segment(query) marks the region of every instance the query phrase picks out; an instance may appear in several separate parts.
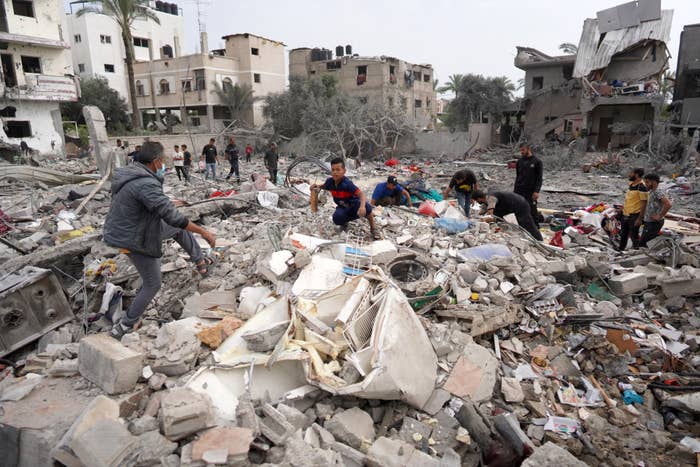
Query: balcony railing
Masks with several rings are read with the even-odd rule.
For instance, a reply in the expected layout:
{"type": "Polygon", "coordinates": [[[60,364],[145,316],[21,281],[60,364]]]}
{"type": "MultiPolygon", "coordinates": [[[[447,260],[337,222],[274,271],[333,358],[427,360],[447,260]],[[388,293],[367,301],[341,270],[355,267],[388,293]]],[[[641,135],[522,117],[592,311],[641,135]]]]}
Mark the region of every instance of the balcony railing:
{"type": "Polygon", "coordinates": [[[78,92],[76,84],[72,77],[47,75],[41,74],[25,74],[25,85],[10,87],[5,87],[5,97],[12,98],[40,101],[56,101],[60,102],[77,101],[78,97],[78,92]]]}

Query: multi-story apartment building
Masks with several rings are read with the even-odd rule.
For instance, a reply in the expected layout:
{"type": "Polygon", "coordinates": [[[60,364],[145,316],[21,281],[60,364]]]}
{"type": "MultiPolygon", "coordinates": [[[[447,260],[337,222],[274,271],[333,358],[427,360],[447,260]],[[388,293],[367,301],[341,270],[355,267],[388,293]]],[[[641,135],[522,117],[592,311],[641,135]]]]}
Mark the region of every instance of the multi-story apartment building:
{"type": "Polygon", "coordinates": [[[24,142],[32,149],[41,153],[53,153],[62,154],[64,146],[62,123],[59,102],[76,101],[78,96],[76,83],[72,75],[72,67],[68,50],[70,46],[65,40],[61,25],[62,5],[61,0],[0,0],[0,54],[2,69],[2,78],[0,82],[0,137],[5,143],[18,144],[24,142]]]}
{"type": "MultiPolygon", "coordinates": [[[[87,4],[77,1],[70,4],[71,11],[65,15],[66,39],[71,43],[73,66],[74,70],[80,77],[99,76],[106,78],[111,88],[115,89],[125,100],[130,101],[125,59],[125,51],[120,29],[116,22],[108,16],[96,13],[88,13],[78,16],[77,12],[87,4]]],[[[149,19],[140,18],[134,21],[132,27],[134,57],[137,62],[180,57],[184,39],[184,19],[177,4],[151,0],[147,6],[159,19],[158,23],[149,19]]]]}
{"type": "MultiPolygon", "coordinates": [[[[156,114],[161,118],[166,114],[174,115],[192,127],[212,132],[222,130],[232,119],[228,108],[216,92],[214,82],[223,88],[237,84],[247,84],[251,86],[255,97],[263,97],[268,94],[284,91],[286,82],[283,43],[246,33],[223,36],[226,48],[209,52],[169,58],[161,58],[146,62],[137,62],[134,66],[138,105],[144,115],[144,122],[156,120],[156,114]]],[[[259,126],[264,123],[261,100],[256,100],[250,113],[243,118],[248,125],[259,126]]],[[[203,36],[201,50],[208,50],[206,36],[203,36]]]]}
{"type": "Polygon", "coordinates": [[[419,128],[427,127],[434,122],[437,107],[435,90],[433,85],[434,71],[429,64],[412,64],[397,58],[384,56],[376,57],[363,57],[353,54],[350,46],[337,46],[335,59],[330,50],[315,48],[299,48],[291,50],[289,56],[289,75],[310,78],[325,75],[337,76],[339,90],[368,103],[377,103],[395,107],[403,111],[408,121],[419,128]]]}

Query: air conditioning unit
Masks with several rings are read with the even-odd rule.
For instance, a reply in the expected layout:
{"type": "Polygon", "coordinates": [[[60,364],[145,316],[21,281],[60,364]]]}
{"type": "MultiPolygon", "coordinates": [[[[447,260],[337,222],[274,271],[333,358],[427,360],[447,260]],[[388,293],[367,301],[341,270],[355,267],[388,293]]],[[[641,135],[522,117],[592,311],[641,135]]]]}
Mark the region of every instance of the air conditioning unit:
{"type": "Polygon", "coordinates": [[[637,93],[644,92],[645,88],[644,84],[639,83],[641,84],[636,84],[628,86],[623,87],[621,91],[621,94],[625,95],[626,94],[633,94],[637,93]]]}

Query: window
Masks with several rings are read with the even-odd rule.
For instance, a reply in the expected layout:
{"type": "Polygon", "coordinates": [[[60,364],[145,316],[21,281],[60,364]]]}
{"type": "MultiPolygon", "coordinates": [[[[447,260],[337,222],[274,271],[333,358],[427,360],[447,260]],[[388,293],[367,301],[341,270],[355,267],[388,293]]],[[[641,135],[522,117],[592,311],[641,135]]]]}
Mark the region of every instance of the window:
{"type": "Polygon", "coordinates": [[[261,83],[261,75],[258,73],[254,73],[253,78],[254,76],[254,82],[257,83],[261,83]]]}
{"type": "Polygon", "coordinates": [[[25,56],[21,56],[22,66],[24,73],[32,73],[41,74],[41,69],[40,58],[38,57],[25,56]]]}
{"type": "Polygon", "coordinates": [[[173,58],[174,56],[173,49],[170,45],[166,45],[161,48],[161,58],[173,58]]]}
{"type": "Polygon", "coordinates": [[[4,78],[4,82],[7,87],[14,87],[17,83],[15,71],[15,67],[13,57],[11,54],[0,54],[1,61],[2,65],[2,71],[4,78]]]}
{"type": "Polygon", "coordinates": [[[392,84],[396,84],[397,82],[396,72],[395,67],[394,65],[390,65],[389,68],[389,82],[392,84]]]}
{"type": "Polygon", "coordinates": [[[231,78],[230,78],[227,77],[222,80],[222,87],[224,91],[229,92],[233,90],[233,84],[231,78]]]}
{"type": "Polygon", "coordinates": [[[160,93],[162,95],[169,94],[170,92],[170,86],[169,82],[165,79],[161,79],[159,83],[160,93]]]}
{"type": "Polygon", "coordinates": [[[251,54],[254,55],[258,56],[259,54],[259,49],[257,48],[251,48],[251,54]]]}
{"type": "Polygon", "coordinates": [[[185,92],[191,92],[192,90],[192,81],[188,79],[189,80],[183,80],[182,83],[182,90],[185,92]]]}
{"type": "Polygon", "coordinates": [[[190,122],[191,126],[197,127],[201,126],[201,121],[200,117],[196,116],[198,117],[192,117],[190,118],[190,122]]]}
{"type": "Polygon", "coordinates": [[[81,63],[79,64],[78,65],[78,69],[79,73],[84,73],[85,71],[85,64],[81,63]]]}
{"type": "Polygon", "coordinates": [[[413,75],[415,80],[418,81],[422,80],[421,79],[421,72],[419,71],[413,71],[413,75]]]}
{"type": "Polygon", "coordinates": [[[133,37],[134,46],[148,48],[149,44],[149,39],[145,38],[133,37]]]}
{"type": "Polygon", "coordinates": [[[8,106],[0,110],[0,115],[1,117],[12,118],[16,117],[16,107],[10,106],[8,106]]]}
{"type": "Polygon", "coordinates": [[[532,82],[532,90],[538,90],[543,89],[543,77],[539,76],[540,77],[533,77],[532,82]]]}
{"type": "Polygon", "coordinates": [[[367,80],[367,71],[368,67],[366,66],[358,66],[357,69],[357,74],[356,81],[358,86],[364,84],[367,80]]]}
{"type": "Polygon", "coordinates": [[[390,108],[393,107],[394,103],[394,98],[392,97],[388,97],[388,105],[390,108]]]}
{"type": "Polygon", "coordinates": [[[83,40],[82,39],[80,34],[76,34],[75,36],[74,34],[74,41],[75,43],[79,43],[83,40]]]}
{"type": "Polygon", "coordinates": [[[424,74],[423,77],[423,81],[429,83],[430,81],[430,74],[424,74]]]}
{"type": "Polygon", "coordinates": [[[5,121],[5,130],[7,137],[12,138],[20,138],[31,137],[32,135],[30,121],[5,121]]]}
{"type": "Polygon", "coordinates": [[[144,86],[142,82],[140,80],[136,80],[135,83],[136,92],[137,96],[144,96],[145,94],[144,86]]]}
{"type": "Polygon", "coordinates": [[[12,2],[14,14],[20,16],[30,17],[34,17],[33,1],[29,0],[13,0],[12,2]]]}
{"type": "Polygon", "coordinates": [[[115,71],[115,66],[112,64],[104,64],[104,71],[110,73],[114,73],[115,71]]]}
{"type": "Polygon", "coordinates": [[[334,70],[341,69],[342,67],[342,62],[339,60],[335,61],[332,61],[326,62],[326,69],[329,70],[334,70]]]}
{"type": "Polygon", "coordinates": [[[206,83],[204,70],[194,70],[195,84],[196,91],[197,90],[205,90],[206,88],[206,83]]]}
{"type": "Polygon", "coordinates": [[[100,40],[102,44],[111,44],[111,36],[107,35],[100,35],[100,40]]]}
{"type": "Polygon", "coordinates": [[[418,99],[417,98],[414,102],[415,108],[421,108],[422,106],[422,100],[418,99]]]}

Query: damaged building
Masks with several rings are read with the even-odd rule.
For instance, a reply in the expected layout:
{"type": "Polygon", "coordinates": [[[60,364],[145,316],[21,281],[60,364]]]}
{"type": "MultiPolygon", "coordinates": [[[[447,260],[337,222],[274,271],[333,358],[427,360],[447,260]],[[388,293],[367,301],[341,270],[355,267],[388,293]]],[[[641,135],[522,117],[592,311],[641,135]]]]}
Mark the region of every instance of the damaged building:
{"type": "Polygon", "coordinates": [[[429,127],[433,125],[436,117],[437,104],[436,93],[433,85],[434,79],[434,70],[430,64],[413,64],[397,58],[385,56],[367,57],[354,54],[351,45],[336,47],[334,59],[332,50],[317,48],[296,48],[289,52],[289,75],[306,78],[319,77],[326,75],[336,76],[339,90],[368,103],[382,104],[401,110],[408,122],[419,128],[429,127]]]}
{"type": "Polygon", "coordinates": [[[524,130],[527,137],[533,140],[541,140],[547,137],[573,135],[579,131],[588,137],[588,145],[598,149],[615,148],[631,145],[640,137],[653,131],[662,109],[664,98],[660,91],[663,74],[668,68],[670,55],[666,45],[669,41],[673,10],[661,10],[660,1],[650,0],[624,4],[597,13],[597,18],[585,19],[576,55],[550,57],[534,49],[519,47],[514,65],[526,72],[525,109],[527,113],[524,130]]]}
{"type": "Polygon", "coordinates": [[[676,113],[676,123],[683,126],[700,127],[700,24],[685,25],[681,35],[676,72],[676,79],[674,91],[673,106],[676,113]]]}
{"type": "Polygon", "coordinates": [[[4,143],[19,145],[24,141],[31,150],[41,153],[62,153],[64,145],[62,122],[59,106],[60,102],[76,101],[78,97],[77,87],[73,77],[68,45],[64,39],[61,27],[62,4],[57,0],[37,0],[33,1],[0,1],[0,56],[2,63],[2,78],[0,82],[0,118],[2,122],[0,137],[4,143]]]}

